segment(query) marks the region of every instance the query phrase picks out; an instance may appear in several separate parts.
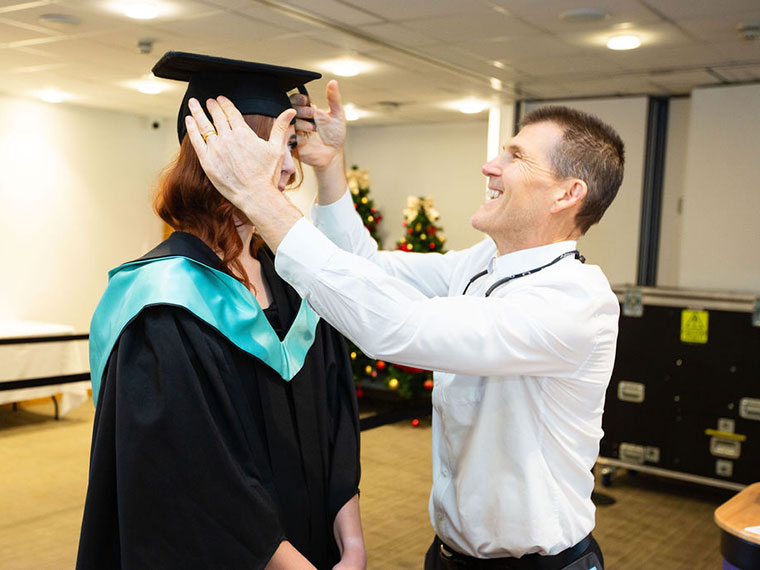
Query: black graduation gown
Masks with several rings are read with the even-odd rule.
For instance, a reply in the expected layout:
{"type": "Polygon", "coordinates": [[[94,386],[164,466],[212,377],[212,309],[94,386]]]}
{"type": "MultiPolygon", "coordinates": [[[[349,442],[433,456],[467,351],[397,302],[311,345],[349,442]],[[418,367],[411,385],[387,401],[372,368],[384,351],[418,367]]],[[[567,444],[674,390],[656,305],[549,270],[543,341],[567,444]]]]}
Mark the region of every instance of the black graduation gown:
{"type": "MultiPolygon", "coordinates": [[[[335,514],[359,489],[359,439],[357,406],[350,365],[342,338],[322,319],[317,326],[316,337],[301,371],[288,383],[264,363],[234,346],[226,337],[182,307],[155,304],[143,309],[124,329],[109,358],[98,397],[90,460],[90,473],[76,569],[264,568],[283,539],[287,539],[318,568],[330,568],[340,560],[332,531],[335,514]]],[[[275,273],[270,252],[262,249],[258,255],[273,298],[273,310],[266,311],[281,340],[295,316],[301,301],[296,292],[275,273]]],[[[144,258],[183,255],[218,269],[219,259],[198,237],[177,231],[144,258]]]]}

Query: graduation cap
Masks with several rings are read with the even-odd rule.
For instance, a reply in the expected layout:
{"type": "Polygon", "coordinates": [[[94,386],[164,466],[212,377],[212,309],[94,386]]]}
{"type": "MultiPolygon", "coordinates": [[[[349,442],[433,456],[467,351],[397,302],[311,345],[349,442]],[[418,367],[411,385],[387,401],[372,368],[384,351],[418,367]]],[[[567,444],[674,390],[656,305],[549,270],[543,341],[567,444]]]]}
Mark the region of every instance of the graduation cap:
{"type": "Polygon", "coordinates": [[[322,77],[320,73],[299,69],[183,52],[169,51],[154,65],[152,72],[157,77],[188,82],[189,84],[179,111],[177,125],[180,144],[186,132],[184,117],[190,114],[187,104],[191,97],[196,98],[207,112],[205,101],[223,95],[232,101],[242,114],[255,114],[276,117],[291,106],[287,92],[297,87],[301,93],[306,93],[305,83],[322,77]]]}

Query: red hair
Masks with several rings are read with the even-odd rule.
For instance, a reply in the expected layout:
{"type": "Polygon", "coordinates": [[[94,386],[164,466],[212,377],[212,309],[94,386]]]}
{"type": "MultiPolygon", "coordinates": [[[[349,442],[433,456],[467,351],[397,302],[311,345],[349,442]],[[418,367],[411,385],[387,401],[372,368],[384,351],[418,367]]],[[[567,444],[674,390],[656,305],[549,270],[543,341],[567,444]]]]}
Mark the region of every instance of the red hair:
{"type": "MultiPolygon", "coordinates": [[[[221,269],[250,288],[251,284],[247,274],[238,258],[244,247],[237,230],[238,225],[247,221],[246,216],[215,189],[203,170],[188,137],[184,136],[179,153],[175,161],[166,167],[159,181],[153,204],[154,209],[160,218],[175,230],[192,233],[201,239],[221,256],[221,269]]],[[[246,115],[245,120],[258,136],[267,139],[275,119],[262,115],[246,115]]],[[[294,151],[297,171],[288,182],[290,189],[300,185],[302,178],[301,166],[294,151]]],[[[251,245],[251,254],[255,255],[264,241],[255,233],[251,245]]]]}

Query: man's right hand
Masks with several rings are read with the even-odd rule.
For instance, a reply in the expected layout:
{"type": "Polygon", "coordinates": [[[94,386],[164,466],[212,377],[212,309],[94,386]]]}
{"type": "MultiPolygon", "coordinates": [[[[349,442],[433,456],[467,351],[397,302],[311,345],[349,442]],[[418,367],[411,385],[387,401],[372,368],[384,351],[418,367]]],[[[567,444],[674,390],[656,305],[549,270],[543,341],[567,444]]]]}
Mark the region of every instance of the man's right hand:
{"type": "Polygon", "coordinates": [[[298,155],[302,162],[313,167],[317,171],[325,169],[339,160],[342,164],[343,147],[346,139],[346,128],[345,115],[337,81],[333,80],[327,83],[326,92],[329,110],[325,111],[311,105],[308,96],[301,94],[294,94],[290,97],[291,103],[297,112],[296,119],[296,130],[298,137],[298,155]]]}

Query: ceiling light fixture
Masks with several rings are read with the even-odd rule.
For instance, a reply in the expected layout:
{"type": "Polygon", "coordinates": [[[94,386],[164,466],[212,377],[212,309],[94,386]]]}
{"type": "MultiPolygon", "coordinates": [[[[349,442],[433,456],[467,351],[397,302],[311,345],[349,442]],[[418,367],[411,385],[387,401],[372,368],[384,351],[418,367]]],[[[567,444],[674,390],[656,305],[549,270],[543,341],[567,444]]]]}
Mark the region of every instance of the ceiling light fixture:
{"type": "Polygon", "coordinates": [[[495,90],[501,91],[503,88],[503,84],[501,80],[493,77],[489,79],[491,88],[495,90]]]}
{"type": "Polygon", "coordinates": [[[335,75],[343,77],[352,77],[357,75],[370,69],[372,67],[368,64],[357,60],[346,58],[345,59],[335,60],[325,63],[323,67],[335,75]]]}
{"type": "Polygon", "coordinates": [[[122,8],[123,14],[130,18],[135,19],[144,20],[153,19],[157,17],[159,13],[158,5],[154,2],[146,1],[133,1],[124,4],[122,8]]]}
{"type": "Polygon", "coordinates": [[[36,93],[37,97],[43,101],[49,103],[60,103],[68,98],[67,94],[55,88],[49,88],[42,91],[36,93]]]}
{"type": "Polygon", "coordinates": [[[638,48],[641,44],[641,40],[635,35],[620,35],[609,38],[606,45],[609,49],[618,51],[623,50],[629,50],[638,48]]]}
{"type": "Polygon", "coordinates": [[[353,103],[349,103],[344,106],[345,115],[346,121],[355,121],[370,115],[370,113],[366,111],[358,109],[353,103]]]}
{"type": "Polygon", "coordinates": [[[489,108],[491,103],[471,97],[466,99],[453,103],[453,108],[465,114],[477,114],[489,108]]]}

